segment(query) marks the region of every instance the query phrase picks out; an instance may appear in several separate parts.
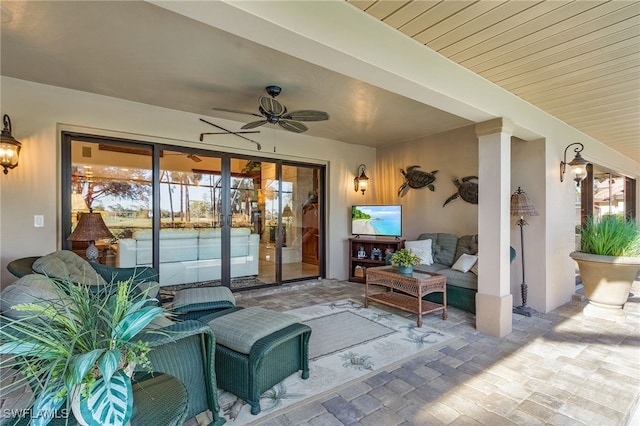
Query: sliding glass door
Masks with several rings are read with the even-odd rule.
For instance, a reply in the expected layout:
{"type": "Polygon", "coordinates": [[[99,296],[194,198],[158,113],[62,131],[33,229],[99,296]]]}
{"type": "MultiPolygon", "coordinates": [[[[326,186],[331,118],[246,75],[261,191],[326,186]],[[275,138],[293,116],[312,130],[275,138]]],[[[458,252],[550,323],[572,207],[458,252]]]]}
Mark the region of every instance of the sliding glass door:
{"type": "Polygon", "coordinates": [[[120,267],[152,266],[159,269],[161,286],[204,285],[225,285],[235,289],[279,284],[288,281],[322,277],[322,192],[323,168],[314,165],[292,164],[250,157],[242,158],[231,154],[111,140],[81,135],[63,134],[63,181],[69,189],[63,191],[63,246],[83,255],[88,242],[67,242],[66,238],[76,226],[79,215],[90,211],[99,212],[114,237],[95,242],[101,254],[98,262],[120,267]]]}

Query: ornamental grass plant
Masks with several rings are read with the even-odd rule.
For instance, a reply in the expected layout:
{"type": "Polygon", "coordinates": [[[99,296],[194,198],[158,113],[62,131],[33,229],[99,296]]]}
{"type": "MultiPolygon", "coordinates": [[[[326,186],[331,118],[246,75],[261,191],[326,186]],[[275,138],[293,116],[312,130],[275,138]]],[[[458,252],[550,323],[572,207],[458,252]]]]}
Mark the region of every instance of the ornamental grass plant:
{"type": "Polygon", "coordinates": [[[606,215],[598,220],[592,217],[588,218],[585,225],[581,231],[581,251],[585,253],[608,256],[631,257],[640,257],[640,228],[636,222],[631,220],[625,220],[623,216],[619,215],[606,215]]]}
{"type": "Polygon", "coordinates": [[[110,284],[108,290],[114,288],[113,292],[103,291],[96,292],[94,286],[47,278],[51,283],[51,299],[36,298],[33,302],[11,306],[21,316],[0,316],[0,369],[14,369],[21,373],[19,380],[3,382],[0,388],[0,394],[6,394],[28,383],[36,398],[31,408],[31,425],[47,425],[67,401],[66,412],[69,412],[70,400],[76,394],[81,395],[79,405],[84,421],[91,425],[108,423],[112,425],[126,424],[132,415],[133,393],[130,375],[134,366],[150,369],[148,344],[141,341],[140,336],[153,331],[145,328],[156,318],[168,316],[168,312],[147,297],[149,289],[139,290],[133,279],[110,284]]]}

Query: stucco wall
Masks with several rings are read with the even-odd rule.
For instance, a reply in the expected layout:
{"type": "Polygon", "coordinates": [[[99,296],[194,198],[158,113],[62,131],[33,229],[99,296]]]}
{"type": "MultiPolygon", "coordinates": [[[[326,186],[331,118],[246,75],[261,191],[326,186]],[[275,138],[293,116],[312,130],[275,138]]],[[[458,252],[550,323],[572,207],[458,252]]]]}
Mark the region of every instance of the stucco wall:
{"type": "MultiPolygon", "coordinates": [[[[234,136],[211,137],[202,142],[197,141],[200,133],[212,130],[198,119],[203,116],[80,92],[3,77],[0,81],[2,113],[11,115],[14,136],[23,146],[18,167],[0,178],[0,262],[2,287],[16,280],[6,269],[7,262],[20,257],[46,254],[61,247],[59,226],[60,198],[60,131],[64,129],[86,133],[106,135],[221,151],[250,154],[271,158],[281,158],[327,165],[327,187],[334,189],[327,192],[327,278],[345,279],[347,275],[347,251],[346,240],[350,232],[350,223],[346,215],[351,205],[358,202],[372,202],[376,186],[364,196],[353,191],[353,178],[358,164],[374,165],[376,154],[374,148],[348,144],[332,140],[292,134],[267,128],[254,136],[263,146],[262,152],[255,150],[254,146],[234,136]],[[34,228],[34,215],[44,215],[44,227],[34,228]]],[[[240,124],[216,119],[215,123],[237,129],[240,124]]],[[[368,169],[369,177],[375,182],[375,169],[368,169]]]]}
{"type": "Polygon", "coordinates": [[[473,125],[443,133],[430,136],[420,140],[378,149],[377,168],[378,203],[383,204],[403,204],[403,238],[410,240],[417,238],[421,232],[447,232],[461,235],[478,233],[478,205],[468,203],[459,198],[452,201],[443,207],[446,200],[458,190],[451,179],[478,174],[478,144],[473,125]],[[427,188],[409,189],[403,197],[398,196],[398,190],[405,180],[400,171],[412,165],[418,165],[421,171],[430,172],[437,170],[433,193],[427,188]]]}

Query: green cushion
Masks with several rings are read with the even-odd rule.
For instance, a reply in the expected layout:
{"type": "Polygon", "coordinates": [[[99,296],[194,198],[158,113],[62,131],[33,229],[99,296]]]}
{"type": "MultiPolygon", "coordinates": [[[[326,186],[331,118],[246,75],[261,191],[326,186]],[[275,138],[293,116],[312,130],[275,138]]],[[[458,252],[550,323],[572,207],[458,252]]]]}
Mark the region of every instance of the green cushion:
{"type": "Polygon", "coordinates": [[[235,297],[228,287],[222,286],[218,286],[214,287],[205,287],[189,288],[178,291],[175,295],[173,302],[174,308],[210,302],[227,301],[235,306],[235,297]]]}
{"type": "Polygon", "coordinates": [[[21,304],[31,304],[42,305],[50,303],[68,303],[70,300],[57,290],[51,279],[43,275],[34,274],[30,274],[24,276],[3,290],[0,299],[0,309],[5,316],[10,318],[17,319],[26,318],[32,316],[33,312],[25,312],[16,310],[11,307],[21,304]]]}
{"type": "Polygon", "coordinates": [[[260,339],[293,324],[299,323],[300,319],[294,315],[273,311],[258,307],[248,307],[211,320],[208,324],[213,329],[217,343],[237,352],[244,354],[249,354],[254,343],[260,339]]]}
{"type": "Polygon", "coordinates": [[[80,283],[105,286],[107,283],[91,266],[88,262],[73,252],[68,250],[62,250],[51,253],[36,260],[33,265],[33,270],[38,273],[63,280],[69,280],[76,283],[80,283]]]}
{"type": "Polygon", "coordinates": [[[478,251],[478,235],[462,235],[458,240],[456,248],[455,257],[456,262],[460,257],[463,254],[477,255],[478,251]]]}
{"type": "Polygon", "coordinates": [[[454,286],[478,291],[477,290],[477,277],[474,273],[470,272],[462,272],[457,270],[451,269],[446,269],[437,272],[446,276],[447,276],[447,286],[454,286]]]}
{"type": "Polygon", "coordinates": [[[417,240],[432,239],[432,250],[434,263],[438,263],[446,265],[450,267],[454,264],[458,239],[457,235],[445,233],[424,233],[419,236],[417,240]]]}

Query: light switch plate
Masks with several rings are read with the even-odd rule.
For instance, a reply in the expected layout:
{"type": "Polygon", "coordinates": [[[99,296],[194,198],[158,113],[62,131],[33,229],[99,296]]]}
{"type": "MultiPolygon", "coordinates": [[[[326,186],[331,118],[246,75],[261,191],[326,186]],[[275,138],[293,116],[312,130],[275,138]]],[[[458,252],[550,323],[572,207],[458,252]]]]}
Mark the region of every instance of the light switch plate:
{"type": "Polygon", "coordinates": [[[44,216],[42,215],[34,215],[34,227],[44,227],[44,216]]]}

